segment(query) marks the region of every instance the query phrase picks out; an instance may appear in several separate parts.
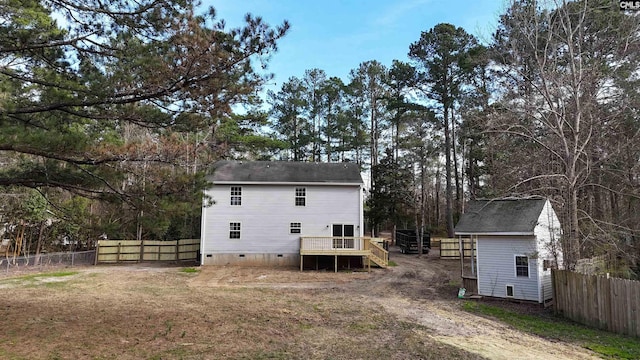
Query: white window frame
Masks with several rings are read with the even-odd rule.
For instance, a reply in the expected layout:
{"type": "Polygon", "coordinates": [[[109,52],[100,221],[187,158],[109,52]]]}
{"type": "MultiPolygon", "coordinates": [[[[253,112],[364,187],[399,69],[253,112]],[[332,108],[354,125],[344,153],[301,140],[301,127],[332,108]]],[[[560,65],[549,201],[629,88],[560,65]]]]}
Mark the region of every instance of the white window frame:
{"type": "Polygon", "coordinates": [[[302,230],[301,222],[291,222],[289,225],[289,233],[292,234],[301,234],[301,228],[302,230]]]}
{"type": "Polygon", "coordinates": [[[511,284],[505,284],[505,296],[509,298],[513,298],[515,295],[515,286],[511,284]],[[508,289],[510,286],[512,290],[512,294],[510,295],[509,296],[508,289]]]}
{"type": "Polygon", "coordinates": [[[242,227],[241,222],[230,222],[229,225],[229,239],[233,240],[237,240],[241,238],[241,229],[242,227]],[[237,231],[237,237],[232,236],[232,234],[236,233],[237,231]],[[237,224],[237,229],[235,228],[235,224],[237,224]]]}
{"type": "Polygon", "coordinates": [[[530,263],[529,259],[527,255],[517,254],[515,255],[514,256],[514,266],[515,274],[516,278],[529,278],[531,273],[530,268],[530,263]],[[518,258],[525,258],[527,261],[527,274],[526,276],[518,274],[518,270],[519,266],[523,268],[523,265],[518,265],[518,261],[517,263],[518,258]]]}
{"type": "Polygon", "coordinates": [[[230,186],[230,205],[233,206],[241,206],[242,202],[242,187],[240,186],[230,186]]]}
{"type": "Polygon", "coordinates": [[[294,191],[295,195],[295,197],[294,202],[295,206],[299,206],[303,207],[306,206],[306,187],[296,187],[294,191]]]}

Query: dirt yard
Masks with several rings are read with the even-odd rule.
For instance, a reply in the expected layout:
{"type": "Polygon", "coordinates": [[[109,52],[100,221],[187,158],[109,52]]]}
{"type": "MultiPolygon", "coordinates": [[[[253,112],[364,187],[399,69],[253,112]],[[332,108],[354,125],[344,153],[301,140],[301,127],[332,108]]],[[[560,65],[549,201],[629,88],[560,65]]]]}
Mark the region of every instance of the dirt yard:
{"type": "Polygon", "coordinates": [[[186,273],[179,267],[164,267],[141,265],[62,269],[70,272],[0,278],[0,358],[5,359],[515,359],[589,359],[597,358],[586,350],[570,345],[523,334],[500,323],[460,311],[461,300],[456,299],[459,269],[458,261],[442,261],[433,253],[427,256],[403,255],[393,250],[391,257],[399,266],[366,272],[323,272],[257,268],[205,267],[198,273],[186,273]]]}

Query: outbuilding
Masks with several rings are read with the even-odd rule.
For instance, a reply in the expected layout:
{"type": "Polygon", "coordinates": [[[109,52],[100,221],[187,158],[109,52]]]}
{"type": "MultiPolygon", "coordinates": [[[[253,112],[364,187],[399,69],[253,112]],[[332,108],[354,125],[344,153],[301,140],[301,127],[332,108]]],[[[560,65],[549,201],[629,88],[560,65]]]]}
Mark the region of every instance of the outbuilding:
{"type": "Polygon", "coordinates": [[[455,228],[455,235],[460,239],[469,238],[476,254],[472,267],[472,277],[466,276],[467,280],[474,277],[477,281],[477,295],[531,301],[542,303],[553,298],[552,289],[551,268],[561,266],[562,253],[560,245],[561,229],[559,220],[549,201],[543,198],[510,199],[502,199],[470,201],[465,212],[461,217],[455,228]]]}

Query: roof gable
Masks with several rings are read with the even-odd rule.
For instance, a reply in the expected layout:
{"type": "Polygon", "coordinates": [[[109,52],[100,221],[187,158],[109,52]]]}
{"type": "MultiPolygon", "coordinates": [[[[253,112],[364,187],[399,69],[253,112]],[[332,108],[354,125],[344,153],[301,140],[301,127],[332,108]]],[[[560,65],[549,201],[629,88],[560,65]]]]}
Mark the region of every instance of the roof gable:
{"type": "Polygon", "coordinates": [[[362,181],[358,165],[354,163],[321,163],[276,161],[272,162],[266,161],[221,161],[214,164],[213,168],[214,172],[210,178],[213,183],[307,183],[335,183],[361,185],[362,181]]]}
{"type": "Polygon", "coordinates": [[[514,199],[482,200],[470,201],[466,211],[461,217],[455,228],[455,234],[504,233],[533,234],[539,218],[547,199],[534,198],[532,199],[514,199]]]}

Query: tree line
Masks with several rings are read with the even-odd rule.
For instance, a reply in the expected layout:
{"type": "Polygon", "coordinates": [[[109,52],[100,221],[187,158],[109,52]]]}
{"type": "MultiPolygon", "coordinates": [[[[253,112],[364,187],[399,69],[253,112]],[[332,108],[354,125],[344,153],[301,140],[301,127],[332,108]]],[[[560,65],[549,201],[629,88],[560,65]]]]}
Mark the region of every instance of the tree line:
{"type": "Polygon", "coordinates": [[[460,27],[441,23],[423,32],[418,40],[408,45],[408,62],[395,60],[388,68],[375,60],[365,62],[351,72],[346,84],[318,69],[307,70],[302,78],[293,77],[269,95],[273,132],[288,145],[277,156],[283,159],[318,161],[356,161],[371,172],[367,217],[373,228],[410,227],[450,236],[467,200],[481,198],[546,196],[560,215],[564,233],[562,241],[565,263],[571,267],[580,258],[607,254],[629,265],[628,276],[637,276],[640,253],[638,205],[638,83],[639,25],[636,14],[622,11],[614,1],[528,1],[513,1],[501,17],[489,43],[483,43],[460,27]]]}
{"type": "Polygon", "coordinates": [[[202,14],[197,4],[175,0],[110,1],[108,5],[98,0],[9,0],[0,6],[4,21],[0,25],[0,162],[0,185],[3,189],[2,219],[6,238],[26,229],[33,244],[49,239],[71,238],[86,241],[104,233],[113,238],[162,238],[198,237],[200,204],[208,165],[219,159],[357,162],[368,175],[367,219],[374,231],[396,225],[450,236],[467,200],[481,198],[547,196],[562,219],[564,260],[570,266],[581,258],[605,254],[624,260],[637,275],[640,257],[638,196],[639,134],[638,113],[638,17],[610,1],[511,1],[490,40],[484,43],[455,24],[436,24],[407,47],[408,58],[385,65],[375,60],[363,62],[344,79],[311,68],[299,77],[293,76],[263,98],[257,94],[272,78],[259,72],[290,27],[286,21],[275,28],[248,14],[243,28],[228,29],[212,8],[202,14]]]}

